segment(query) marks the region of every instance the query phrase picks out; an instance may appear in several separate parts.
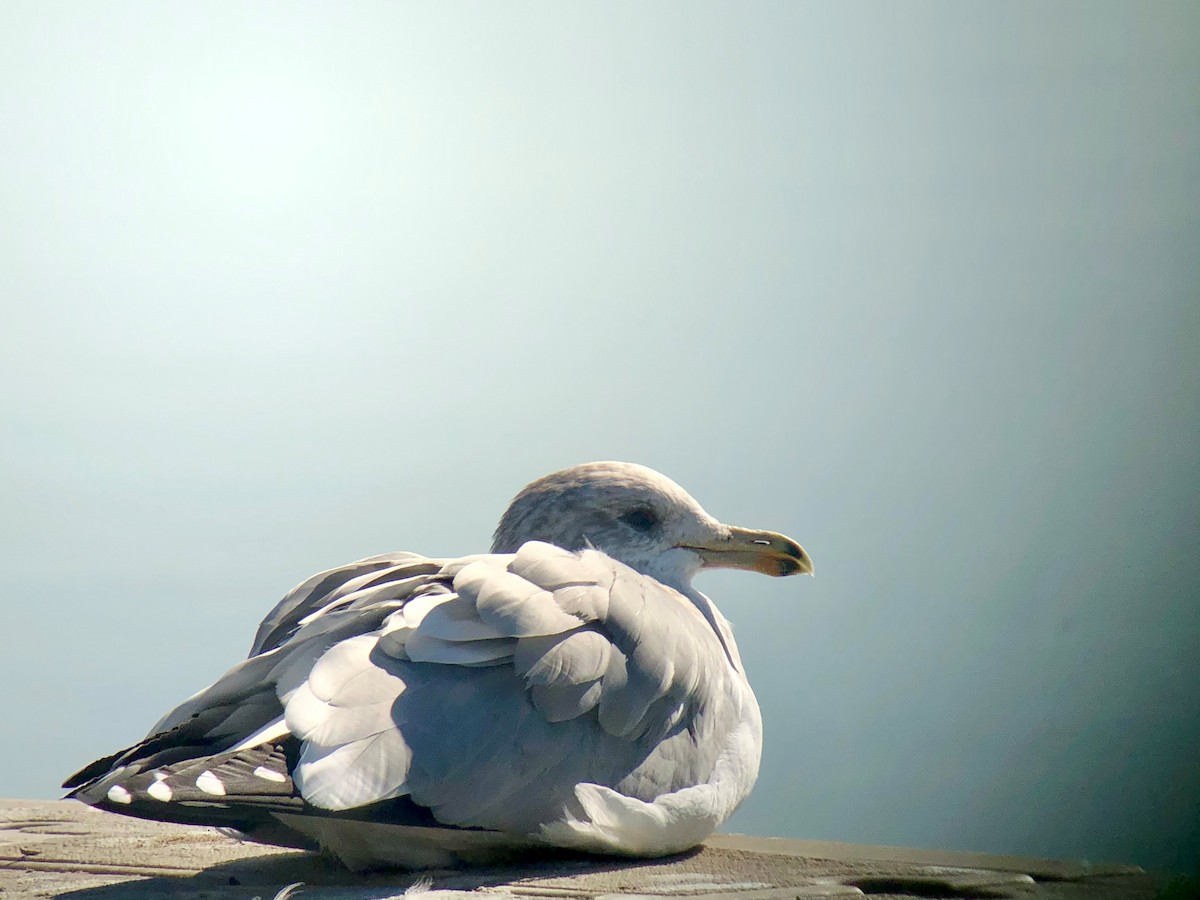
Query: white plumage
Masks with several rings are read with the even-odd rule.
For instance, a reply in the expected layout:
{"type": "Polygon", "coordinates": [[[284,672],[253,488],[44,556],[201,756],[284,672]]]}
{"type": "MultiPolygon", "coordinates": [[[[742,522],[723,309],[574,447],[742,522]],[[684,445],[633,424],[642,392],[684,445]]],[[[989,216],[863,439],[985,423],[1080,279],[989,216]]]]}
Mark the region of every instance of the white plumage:
{"type": "Polygon", "coordinates": [[[527,486],[504,513],[490,554],[441,560],[397,552],[314,575],[287,595],[261,623],[248,659],[164,717],[140,744],[88,766],[66,783],[79,800],[123,814],[235,828],[254,841],[323,848],[353,867],[449,865],[548,844],[602,853],[652,856],[681,851],[705,839],[746,797],[758,773],[762,723],[727,623],[710,600],[690,586],[693,574],[704,566],[733,566],[780,576],[813,570],[800,545],[779,534],[722,526],[677,485],[650,469],[623,463],[592,463],[555,473],[527,486]]]}

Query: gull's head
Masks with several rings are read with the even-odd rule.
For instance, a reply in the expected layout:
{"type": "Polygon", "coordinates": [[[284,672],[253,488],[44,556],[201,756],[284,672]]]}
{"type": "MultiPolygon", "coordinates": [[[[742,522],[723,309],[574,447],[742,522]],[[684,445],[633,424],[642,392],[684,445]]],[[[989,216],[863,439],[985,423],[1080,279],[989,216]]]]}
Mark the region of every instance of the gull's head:
{"type": "Polygon", "coordinates": [[[678,588],[687,588],[691,578],[701,568],[741,568],[775,576],[813,573],[812,561],[800,545],[781,534],[726,525],[709,515],[691,496],[673,481],[648,467],[622,462],[593,462],[558,471],[528,484],[512,501],[495,531],[492,552],[515,552],[525,541],[540,540],[571,550],[594,547],[645,574],[678,588]]]}

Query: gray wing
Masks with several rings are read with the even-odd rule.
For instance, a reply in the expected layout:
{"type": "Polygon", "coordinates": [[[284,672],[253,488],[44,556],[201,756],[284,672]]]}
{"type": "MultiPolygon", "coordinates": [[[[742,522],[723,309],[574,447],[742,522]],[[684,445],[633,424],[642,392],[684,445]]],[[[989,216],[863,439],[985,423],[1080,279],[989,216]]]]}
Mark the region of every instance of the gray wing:
{"type": "Polygon", "coordinates": [[[377,816],[394,805],[403,820],[531,834],[578,809],[576,785],[590,784],[642,802],[707,781],[739,714],[728,707],[727,679],[736,677],[712,628],[686,597],[596,551],[572,552],[533,541],[515,553],[437,561],[406,554],[375,558],[316,576],[289,594],[264,621],[254,642],[255,654],[166,716],[143,743],[91,765],[68,782],[80,799],[115,811],[166,819],[165,807],[188,810],[186,821],[241,825],[249,808],[319,815],[377,816]]]}
{"type": "Polygon", "coordinates": [[[301,620],[316,613],[333,601],[346,598],[363,587],[401,578],[437,573],[443,563],[409,552],[399,551],[371,557],[315,574],[289,591],[261,622],[248,656],[253,657],[278,646],[295,633],[301,620]]]}
{"type": "Polygon", "coordinates": [[[718,638],[692,603],[680,594],[594,550],[575,553],[533,541],[513,555],[494,555],[450,562],[442,570],[450,589],[413,597],[373,631],[338,644],[322,657],[286,703],[286,722],[304,747],[293,775],[305,800],[321,808],[345,810],[393,797],[409,797],[444,823],[521,832],[534,831],[572,802],[574,785],[591,782],[643,801],[707,780],[724,735],[713,733],[736,725],[737,717],[718,707],[726,692],[718,682],[733,676],[718,638]]]}
{"type": "Polygon", "coordinates": [[[129,773],[229,751],[282,718],[281,685],[294,689],[321,655],[339,642],[379,626],[389,614],[402,606],[415,592],[443,589],[435,576],[442,564],[408,552],[366,559],[313,577],[290,592],[260,625],[253,655],[230,669],[222,677],[166,714],[138,744],[92,763],[67,779],[63,787],[78,788],[73,795],[89,800],[88,787],[123,767],[129,773]]]}

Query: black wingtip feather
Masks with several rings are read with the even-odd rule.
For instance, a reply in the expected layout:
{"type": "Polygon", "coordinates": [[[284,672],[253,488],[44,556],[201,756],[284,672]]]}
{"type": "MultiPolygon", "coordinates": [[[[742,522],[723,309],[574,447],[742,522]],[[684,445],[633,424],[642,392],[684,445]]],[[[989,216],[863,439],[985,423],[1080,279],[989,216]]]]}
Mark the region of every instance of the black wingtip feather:
{"type": "Polygon", "coordinates": [[[134,760],[146,760],[165,751],[178,751],[175,760],[187,754],[194,755],[196,750],[206,753],[212,751],[203,749],[205,744],[191,740],[180,743],[180,739],[189,736],[188,731],[194,728],[199,717],[198,713],[168,730],[154,734],[133,745],[90,763],[66,779],[61,786],[65,789],[81,789],[99,780],[115,769],[134,760]]]}

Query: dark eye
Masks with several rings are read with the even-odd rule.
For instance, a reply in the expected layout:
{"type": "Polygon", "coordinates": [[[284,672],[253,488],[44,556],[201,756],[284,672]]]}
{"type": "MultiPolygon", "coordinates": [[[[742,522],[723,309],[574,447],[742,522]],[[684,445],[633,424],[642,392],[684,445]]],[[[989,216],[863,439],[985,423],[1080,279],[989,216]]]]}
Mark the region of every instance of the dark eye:
{"type": "Polygon", "coordinates": [[[618,516],[620,520],[639,532],[649,532],[659,524],[659,518],[655,511],[648,507],[636,507],[618,516]]]}

